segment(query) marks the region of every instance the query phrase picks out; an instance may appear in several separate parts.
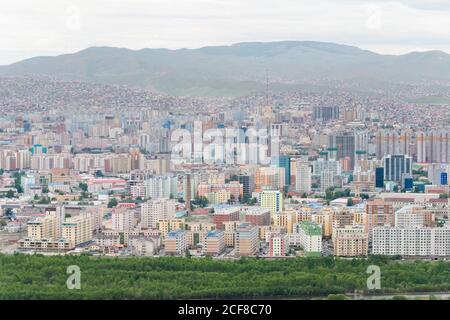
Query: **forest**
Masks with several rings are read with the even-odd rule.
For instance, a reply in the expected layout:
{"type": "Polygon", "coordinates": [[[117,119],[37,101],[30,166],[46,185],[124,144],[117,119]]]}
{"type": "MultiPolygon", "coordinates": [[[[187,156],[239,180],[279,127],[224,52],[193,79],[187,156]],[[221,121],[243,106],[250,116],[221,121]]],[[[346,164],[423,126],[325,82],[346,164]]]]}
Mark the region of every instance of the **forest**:
{"type": "Polygon", "coordinates": [[[228,260],[169,257],[150,258],[138,257],[96,257],[84,255],[78,256],[51,256],[18,254],[12,255],[0,255],[0,299],[188,299],[217,299],[278,297],[282,298],[291,297],[303,298],[319,297],[353,292],[357,290],[362,293],[450,292],[450,261],[415,261],[377,256],[373,256],[366,259],[341,259],[330,257],[319,257],[272,260],[253,258],[242,258],[238,260],[228,260]],[[366,272],[369,265],[379,266],[381,273],[381,289],[368,290],[366,283],[369,276],[366,272]],[[79,266],[81,274],[81,289],[68,289],[66,282],[69,276],[67,268],[73,265],[79,266]]]}

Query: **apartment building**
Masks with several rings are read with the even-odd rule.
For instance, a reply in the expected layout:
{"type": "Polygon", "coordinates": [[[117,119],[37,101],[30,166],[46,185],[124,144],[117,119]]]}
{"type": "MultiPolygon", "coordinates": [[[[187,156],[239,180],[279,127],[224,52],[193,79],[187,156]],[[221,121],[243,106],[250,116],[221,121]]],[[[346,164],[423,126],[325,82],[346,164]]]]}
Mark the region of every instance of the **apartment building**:
{"type": "Polygon", "coordinates": [[[281,257],[286,255],[289,247],[288,238],[287,234],[275,233],[271,233],[269,237],[269,251],[268,255],[271,257],[281,257]]]}
{"type": "Polygon", "coordinates": [[[342,228],[334,228],[332,238],[334,254],[335,256],[348,257],[366,256],[368,252],[368,236],[363,225],[348,225],[342,228]]]}
{"type": "Polygon", "coordinates": [[[258,232],[258,228],[247,223],[243,223],[236,227],[235,236],[235,245],[236,255],[241,256],[252,256],[257,254],[259,249],[258,232]]]}
{"type": "Polygon", "coordinates": [[[216,225],[216,229],[223,229],[223,225],[225,222],[234,221],[238,221],[240,217],[240,211],[238,207],[235,207],[223,206],[221,207],[216,207],[213,216],[213,221],[216,225]]]}
{"type": "Polygon", "coordinates": [[[74,247],[80,244],[90,241],[93,237],[92,233],[91,220],[89,216],[85,214],[81,214],[75,217],[67,218],[64,223],[61,224],[62,230],[62,238],[65,239],[74,247]]]}
{"type": "Polygon", "coordinates": [[[165,253],[169,255],[183,255],[186,251],[188,247],[187,245],[186,238],[186,231],[182,230],[178,230],[176,231],[171,231],[169,232],[164,240],[165,253]]]}
{"type": "Polygon", "coordinates": [[[225,245],[224,232],[220,230],[212,230],[207,233],[205,237],[204,246],[204,251],[206,255],[220,255],[225,249],[225,245]]]}
{"type": "Polygon", "coordinates": [[[143,227],[150,228],[157,228],[157,221],[161,219],[171,219],[175,217],[175,200],[167,198],[162,198],[160,199],[156,199],[147,201],[147,202],[142,204],[141,209],[141,223],[143,227]]]}
{"type": "Polygon", "coordinates": [[[450,256],[450,224],[447,223],[444,227],[433,228],[427,227],[408,227],[404,228],[398,227],[377,227],[373,229],[372,254],[389,255],[414,256],[450,256]]]}
{"type": "Polygon", "coordinates": [[[322,227],[318,224],[308,221],[302,221],[294,225],[294,234],[298,234],[298,244],[302,246],[304,251],[307,256],[320,256],[322,252],[322,227]]]}

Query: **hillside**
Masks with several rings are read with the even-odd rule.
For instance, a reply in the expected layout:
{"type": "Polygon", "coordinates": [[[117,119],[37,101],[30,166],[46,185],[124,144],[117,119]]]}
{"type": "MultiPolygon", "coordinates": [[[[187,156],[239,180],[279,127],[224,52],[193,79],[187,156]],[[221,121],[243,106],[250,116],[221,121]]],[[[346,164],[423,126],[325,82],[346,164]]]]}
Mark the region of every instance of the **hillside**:
{"type": "Polygon", "coordinates": [[[51,57],[37,57],[0,67],[0,76],[49,76],[64,80],[77,80],[97,83],[126,85],[176,95],[191,95],[222,96],[239,95],[264,89],[268,71],[272,90],[290,89],[307,84],[318,85],[332,81],[363,83],[367,86],[383,86],[390,82],[414,84],[431,82],[450,83],[450,55],[437,51],[399,55],[382,55],[355,47],[330,43],[290,41],[262,43],[240,43],[229,46],[221,46],[174,50],[164,49],[149,49],[135,50],[107,47],[93,47],[74,53],[51,57]]]}

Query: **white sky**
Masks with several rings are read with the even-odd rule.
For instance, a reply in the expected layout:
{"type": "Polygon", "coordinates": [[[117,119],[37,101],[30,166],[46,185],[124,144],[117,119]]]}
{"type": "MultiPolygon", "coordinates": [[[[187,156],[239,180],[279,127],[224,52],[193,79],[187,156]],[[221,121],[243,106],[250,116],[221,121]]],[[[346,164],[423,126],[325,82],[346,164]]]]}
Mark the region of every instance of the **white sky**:
{"type": "Polygon", "coordinates": [[[39,55],[54,55],[73,52],[92,46],[113,46],[137,49],[146,47],[193,48],[209,45],[228,44],[245,41],[305,40],[326,41],[354,45],[377,52],[398,54],[411,51],[436,50],[450,51],[450,0],[72,0],[0,0],[0,65],[39,55]]]}

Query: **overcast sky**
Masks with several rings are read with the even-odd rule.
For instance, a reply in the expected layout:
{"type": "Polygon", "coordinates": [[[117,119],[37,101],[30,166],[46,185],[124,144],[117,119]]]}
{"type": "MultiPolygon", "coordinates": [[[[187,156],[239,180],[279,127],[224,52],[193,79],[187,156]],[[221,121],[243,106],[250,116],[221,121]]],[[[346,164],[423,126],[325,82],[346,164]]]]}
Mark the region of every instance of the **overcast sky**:
{"type": "Polygon", "coordinates": [[[438,50],[450,52],[450,0],[220,0],[6,0],[1,0],[0,11],[0,65],[39,55],[54,55],[73,52],[92,46],[113,46],[137,49],[146,47],[193,48],[209,45],[228,44],[245,41],[312,40],[333,42],[354,45],[381,53],[399,54],[411,51],[438,50]]]}

